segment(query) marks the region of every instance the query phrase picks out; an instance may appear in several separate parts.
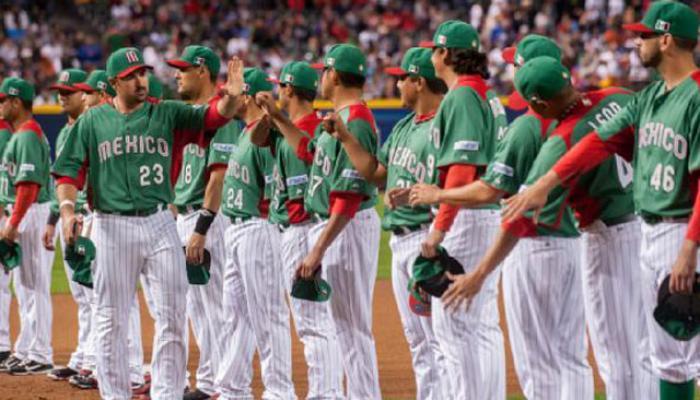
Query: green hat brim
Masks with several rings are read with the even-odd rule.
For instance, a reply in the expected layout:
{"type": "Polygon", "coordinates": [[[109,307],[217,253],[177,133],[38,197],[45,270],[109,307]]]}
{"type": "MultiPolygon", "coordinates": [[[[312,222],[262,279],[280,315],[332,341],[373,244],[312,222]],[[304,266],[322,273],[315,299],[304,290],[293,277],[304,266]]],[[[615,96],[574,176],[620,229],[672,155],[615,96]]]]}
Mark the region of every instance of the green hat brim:
{"type": "Polygon", "coordinates": [[[187,262],[186,267],[187,272],[188,282],[193,285],[204,285],[208,284],[211,276],[210,272],[211,260],[211,256],[210,252],[206,249],[204,249],[204,254],[202,263],[198,264],[195,264],[187,262]]]}
{"type": "Polygon", "coordinates": [[[116,78],[123,78],[133,73],[142,69],[144,69],[153,70],[153,66],[152,66],[145,64],[141,64],[139,65],[135,65],[128,68],[120,72],[116,75],[116,78]]]}
{"type": "Polygon", "coordinates": [[[291,296],[298,299],[317,302],[325,302],[331,297],[332,290],[328,282],[320,278],[309,279],[309,280],[297,278],[292,285],[291,296]]]}

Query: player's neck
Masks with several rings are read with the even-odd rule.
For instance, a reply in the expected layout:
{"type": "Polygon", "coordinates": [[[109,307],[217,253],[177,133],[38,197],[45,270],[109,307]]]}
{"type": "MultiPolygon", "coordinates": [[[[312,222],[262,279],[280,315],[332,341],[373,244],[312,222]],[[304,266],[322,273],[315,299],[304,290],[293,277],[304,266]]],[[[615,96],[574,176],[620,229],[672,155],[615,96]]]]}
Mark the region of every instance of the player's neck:
{"type": "Polygon", "coordinates": [[[449,68],[445,68],[443,72],[441,77],[447,86],[447,87],[451,89],[455,87],[459,79],[459,75],[451,69],[449,68]]]}
{"type": "Polygon", "coordinates": [[[665,82],[667,90],[671,90],[680,84],[694,72],[699,68],[695,63],[692,53],[688,52],[684,52],[678,57],[670,58],[666,58],[662,60],[657,69],[659,73],[665,82]]]}
{"type": "Polygon", "coordinates": [[[129,114],[141,108],[145,102],[143,101],[139,101],[131,103],[125,101],[122,97],[118,95],[114,98],[114,106],[117,111],[123,114],[129,114]]]}
{"type": "Polygon", "coordinates": [[[305,101],[300,101],[295,98],[293,98],[289,103],[287,107],[288,114],[291,121],[296,121],[315,111],[311,102],[305,101]]]}
{"type": "Polygon", "coordinates": [[[416,115],[427,115],[436,112],[438,108],[443,97],[442,95],[435,94],[429,91],[428,92],[420,94],[417,99],[414,109],[416,115]]]}
{"type": "Polygon", "coordinates": [[[259,107],[255,105],[247,106],[245,113],[243,117],[243,120],[247,126],[248,125],[262,118],[265,114],[263,110],[259,107]]]}
{"type": "Polygon", "coordinates": [[[192,104],[207,104],[214,96],[216,92],[216,88],[214,84],[210,83],[206,83],[208,84],[203,85],[202,89],[196,97],[189,102],[192,104]]]}
{"type": "Polygon", "coordinates": [[[71,113],[67,113],[68,115],[68,123],[72,125],[82,113],[85,109],[85,107],[81,107],[80,109],[71,113]]]}
{"type": "Polygon", "coordinates": [[[19,111],[17,118],[13,121],[11,121],[12,127],[13,125],[13,130],[15,130],[23,124],[28,121],[32,119],[32,113],[23,109],[19,111]]]}
{"type": "Polygon", "coordinates": [[[330,99],[333,104],[335,112],[352,105],[362,103],[363,101],[362,94],[363,96],[363,90],[359,88],[349,88],[338,86],[334,91],[332,98],[330,99]]]}

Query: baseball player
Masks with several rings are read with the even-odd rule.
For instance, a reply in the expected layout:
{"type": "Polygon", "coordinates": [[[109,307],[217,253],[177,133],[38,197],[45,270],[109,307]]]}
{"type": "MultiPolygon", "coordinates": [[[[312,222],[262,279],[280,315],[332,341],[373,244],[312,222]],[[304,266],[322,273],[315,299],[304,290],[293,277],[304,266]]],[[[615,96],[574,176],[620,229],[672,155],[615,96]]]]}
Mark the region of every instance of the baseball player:
{"type": "Polygon", "coordinates": [[[625,29],[639,33],[636,46],[644,66],[656,68],[662,78],[633,96],[627,105],[608,121],[600,121],[590,128],[596,130],[575,146],[532,186],[516,197],[509,199],[503,218],[512,219],[528,209],[538,210],[551,189],[560,184],[582,179],[588,172],[615,153],[633,160],[633,192],[636,211],[642,218],[642,238],[640,256],[642,268],[642,298],[651,340],[651,359],[655,374],[660,378],[660,399],[692,399],[694,395],[694,380],[698,375],[700,363],[700,339],[696,338],[687,342],[678,342],[662,330],[651,318],[656,303],[657,289],[664,278],[670,274],[670,291],[675,292],[688,292],[692,290],[697,264],[698,225],[700,218],[695,192],[698,176],[697,140],[700,124],[697,118],[700,104],[700,74],[692,56],[697,40],[700,18],[691,8],[679,2],[659,1],[652,4],[640,23],[626,25],[625,29]]]}
{"type": "MultiPolygon", "coordinates": [[[[11,294],[9,286],[11,275],[7,273],[0,273],[0,370],[6,370],[4,365],[11,355],[10,325],[9,316],[10,312],[11,294]]],[[[0,163],[0,224],[5,224],[5,207],[9,202],[8,192],[10,187],[7,175],[3,165],[0,163]]],[[[12,135],[12,125],[4,119],[0,118],[0,154],[2,154],[12,135]]]]}
{"type": "Polygon", "coordinates": [[[21,329],[15,345],[14,354],[3,364],[11,374],[22,375],[45,373],[52,369],[51,327],[52,313],[50,293],[51,264],[50,252],[41,245],[41,230],[49,212],[49,144],[40,126],[32,117],[32,104],[34,96],[34,87],[28,82],[19,78],[6,78],[0,87],[0,97],[2,104],[2,117],[13,125],[14,131],[3,152],[3,164],[15,193],[12,212],[0,235],[5,240],[19,243],[23,253],[20,267],[12,271],[14,286],[19,305],[21,329]]]}
{"type": "MultiPolygon", "coordinates": [[[[224,314],[222,307],[223,269],[225,259],[224,232],[229,224],[226,218],[217,214],[221,203],[223,182],[229,157],[239,134],[239,123],[231,122],[218,130],[207,148],[200,147],[196,144],[190,144],[183,149],[180,171],[175,187],[175,198],[173,202],[178,212],[177,223],[179,235],[187,249],[187,259],[194,264],[201,263],[205,247],[211,254],[210,282],[206,285],[189,285],[187,297],[187,311],[200,352],[196,378],[196,389],[184,395],[186,400],[206,400],[216,392],[214,382],[223,348],[222,343],[223,338],[224,314]]],[[[207,104],[216,94],[216,81],[220,68],[220,58],[207,46],[187,46],[178,59],[169,60],[168,64],[177,69],[178,92],[185,101],[191,104],[207,104]]]]}
{"type": "Polygon", "coordinates": [[[128,310],[133,300],[140,272],[145,273],[155,302],[155,346],[152,358],[152,396],[157,399],[180,397],[185,383],[185,299],[182,295],[187,286],[184,255],[174,219],[167,206],[172,200],[172,170],[187,143],[195,142],[205,146],[210,138],[209,132],[227,123],[234,113],[234,97],[241,93],[241,62],[233,59],[228,66],[228,81],[222,89],[224,97],[209,106],[194,106],[168,101],[153,104],[145,101],[147,96],[147,65],[138,49],[129,47],[117,50],[107,59],[107,73],[117,94],[112,103],[99,106],[90,110],[76,122],[52,170],[57,178],[57,191],[65,240],[71,244],[74,238],[76,192],[88,179],[94,213],[92,232],[97,251],[94,287],[97,304],[97,373],[101,397],[108,399],[125,399],[131,397],[126,350],[127,340],[128,310]]]}
{"type": "Polygon", "coordinates": [[[305,208],[316,222],[309,232],[310,249],[297,268],[297,275],[307,280],[318,273],[322,273],[334,291],[330,299],[332,313],[343,359],[345,374],[347,378],[347,397],[351,399],[377,399],[381,397],[375,347],[372,331],[372,297],[378,259],[379,221],[373,206],[376,200],[376,187],[364,179],[354,167],[337,140],[332,136],[336,129],[345,130],[356,137],[367,151],[375,154],[378,144],[376,126],[371,112],[362,99],[366,70],[366,58],[359,48],[348,43],[331,46],[322,63],[311,66],[323,70],[321,81],[321,95],[333,103],[334,112],[327,116],[312,140],[300,130],[279,117],[274,119],[285,139],[301,159],[311,166],[304,204],[305,208]]]}
{"type": "Polygon", "coordinates": [[[94,107],[111,100],[116,94],[113,87],[109,84],[109,79],[105,70],[97,69],[90,73],[85,82],[77,83],[75,86],[84,92],[84,100],[86,108],[94,107]]]}
{"type": "MultiPolygon", "coordinates": [[[[504,136],[507,125],[504,108],[484,80],[488,75],[485,55],[479,52],[480,45],[477,32],[470,24],[453,20],[440,24],[432,41],[421,46],[433,48],[432,61],[437,77],[445,81],[450,89],[440,105],[430,129],[431,148],[435,155],[435,168],[439,171],[432,181],[445,188],[461,186],[475,180],[485,172],[486,166],[493,155],[498,141],[504,136]]],[[[505,397],[505,355],[497,305],[497,290],[498,274],[494,274],[485,285],[484,289],[468,312],[448,313],[440,300],[435,298],[432,302],[433,329],[445,358],[451,384],[450,398],[476,398],[493,399],[505,397]]],[[[427,258],[436,257],[436,247],[441,244],[466,268],[471,268],[483,253],[494,234],[498,223],[496,204],[491,204],[479,209],[463,209],[443,203],[437,213],[430,231],[421,245],[421,254],[427,258]]]]}
{"type": "Polygon", "coordinates": [[[256,129],[269,129],[269,124],[263,120],[265,113],[255,101],[255,94],[262,92],[270,92],[273,88],[267,75],[260,68],[245,68],[245,89],[237,115],[246,125],[237,140],[235,150],[231,153],[224,185],[222,210],[232,223],[225,231],[226,259],[223,308],[227,311],[224,333],[226,349],[215,384],[221,389],[221,399],[252,399],[252,362],[256,347],[260,358],[264,388],[263,398],[296,399],[291,374],[291,340],[289,328],[289,317],[285,301],[285,294],[279,244],[281,240],[280,232],[267,218],[269,209],[274,159],[270,149],[254,145],[251,138],[256,129]]]}
{"type": "MultiPolygon", "coordinates": [[[[269,146],[275,157],[273,172],[274,188],[272,194],[269,218],[282,232],[281,256],[284,267],[283,279],[289,298],[297,333],[304,345],[308,372],[309,389],[307,399],[338,399],[343,397],[342,382],[342,363],[338,341],[328,302],[313,302],[291,297],[292,286],[296,276],[296,269],[310,249],[308,237],[312,224],[311,217],[304,207],[304,195],[308,181],[309,166],[297,157],[294,150],[274,128],[266,131],[258,130],[259,137],[250,139],[257,145],[269,146]]],[[[288,114],[288,121],[277,107],[273,96],[268,92],[262,92],[256,95],[256,99],[264,108],[293,125],[312,139],[321,120],[313,108],[313,101],[316,96],[319,77],[317,72],[306,62],[290,62],[283,67],[278,80],[280,105],[288,114]]]]}
{"type": "MultiPolygon", "coordinates": [[[[334,135],[342,144],[355,168],[367,181],[386,188],[388,198],[396,189],[409,187],[416,183],[430,181],[435,170],[435,158],[430,150],[429,129],[438,107],[447,88],[444,82],[437,78],[431,60],[431,50],[422,48],[413,48],[408,50],[404,56],[400,67],[387,68],[386,72],[397,77],[402,103],[413,111],[397,123],[377,156],[365,150],[353,135],[344,135],[345,131],[336,130],[334,135]]],[[[388,199],[389,206],[382,221],[382,228],[392,232],[390,243],[392,250],[392,284],[402,323],[411,354],[417,389],[416,399],[446,399],[444,361],[433,332],[430,318],[417,315],[409,308],[409,294],[406,289],[410,278],[413,263],[420,251],[420,244],[427,234],[432,218],[430,208],[401,206],[391,209],[392,201],[388,199]]]]}

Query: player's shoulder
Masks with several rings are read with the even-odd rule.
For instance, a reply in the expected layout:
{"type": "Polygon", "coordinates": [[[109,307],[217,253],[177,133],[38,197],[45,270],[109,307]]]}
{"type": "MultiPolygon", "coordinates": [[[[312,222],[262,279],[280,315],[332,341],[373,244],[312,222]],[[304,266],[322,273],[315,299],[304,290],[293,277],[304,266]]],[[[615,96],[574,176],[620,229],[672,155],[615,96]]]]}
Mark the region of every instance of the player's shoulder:
{"type": "Polygon", "coordinates": [[[542,137],[546,136],[547,129],[552,122],[552,120],[547,120],[532,110],[528,110],[527,112],[515,118],[508,128],[507,139],[513,133],[519,135],[532,135],[542,137]]]}
{"type": "Polygon", "coordinates": [[[12,125],[7,121],[3,119],[0,119],[0,131],[6,131],[4,130],[11,131],[12,131],[12,125]]]}
{"type": "Polygon", "coordinates": [[[405,116],[400,119],[399,120],[396,124],[394,128],[394,130],[399,129],[401,129],[412,122],[416,115],[415,111],[411,111],[405,116]]]}
{"type": "Polygon", "coordinates": [[[374,125],[374,117],[371,110],[366,103],[360,103],[351,105],[347,109],[347,123],[353,122],[358,120],[366,122],[374,125]]]}

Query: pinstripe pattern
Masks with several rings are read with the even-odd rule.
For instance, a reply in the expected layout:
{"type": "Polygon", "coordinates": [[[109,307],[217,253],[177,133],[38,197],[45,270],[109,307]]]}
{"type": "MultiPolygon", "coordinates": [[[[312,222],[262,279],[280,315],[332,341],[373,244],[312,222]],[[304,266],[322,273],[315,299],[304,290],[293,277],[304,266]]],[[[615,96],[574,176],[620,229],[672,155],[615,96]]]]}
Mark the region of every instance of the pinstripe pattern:
{"type": "MultiPolygon", "coordinates": [[[[379,239],[380,241],[379,219],[374,209],[370,208],[357,213],[327,250],[322,261],[322,274],[329,283],[333,291],[330,301],[335,327],[343,357],[344,370],[347,380],[347,399],[381,399],[375,343],[372,331],[372,300],[377,270],[379,239]]],[[[326,221],[313,226],[309,234],[311,244],[315,242],[325,226],[326,221]]]]}
{"type": "Polygon", "coordinates": [[[408,343],[412,358],[412,364],[415,375],[417,391],[415,399],[430,400],[438,400],[445,399],[447,395],[447,372],[444,367],[445,362],[432,328],[432,317],[420,317],[411,311],[408,304],[410,295],[407,286],[412,273],[413,264],[416,258],[420,253],[420,246],[428,232],[426,228],[418,231],[399,236],[393,234],[390,240],[390,246],[392,250],[392,285],[405,336],[408,343]]]}
{"type": "Polygon", "coordinates": [[[172,215],[168,210],[146,217],[130,217],[96,214],[93,229],[94,240],[97,248],[94,288],[97,301],[96,321],[97,371],[102,399],[130,399],[130,393],[127,331],[129,323],[129,313],[132,306],[140,273],[144,273],[154,301],[155,328],[154,347],[152,358],[152,399],[173,399],[181,397],[185,381],[185,351],[184,340],[185,318],[185,291],[187,286],[184,257],[172,215]]]}
{"type": "Polygon", "coordinates": [[[50,293],[51,267],[51,253],[42,246],[41,239],[45,222],[49,213],[49,203],[39,204],[35,203],[29,209],[19,226],[19,243],[22,249],[22,261],[20,267],[12,271],[14,285],[19,307],[21,328],[15,344],[15,355],[21,359],[27,359],[46,364],[52,364],[51,332],[52,320],[52,307],[50,293]]]}
{"type": "MultiPolygon", "coordinates": [[[[9,318],[11,299],[10,283],[11,277],[11,273],[6,273],[0,269],[0,351],[2,352],[11,350],[10,334],[10,323],[9,318]]],[[[2,209],[0,209],[0,226],[5,226],[6,222],[7,222],[2,209]]]]}
{"type": "Polygon", "coordinates": [[[609,228],[600,222],[595,223],[588,228],[583,235],[582,268],[584,302],[591,341],[600,373],[606,386],[606,398],[610,400],[633,400],[645,397],[658,398],[658,382],[653,376],[651,369],[648,331],[642,309],[641,288],[641,272],[639,260],[641,229],[638,221],[613,226],[609,228]]]}
{"type": "MultiPolygon", "coordinates": [[[[329,302],[323,302],[319,303],[297,299],[290,296],[289,300],[297,333],[304,346],[304,353],[308,368],[309,391],[306,399],[343,399],[342,379],[342,363],[339,344],[337,338],[329,302]]],[[[297,268],[310,249],[308,236],[311,224],[291,225],[283,234],[281,253],[285,273],[284,278],[286,290],[290,292],[297,268]]]]}
{"type": "Polygon", "coordinates": [[[593,374],[587,359],[587,344],[578,253],[579,249],[578,239],[539,237],[521,239],[504,263],[503,278],[503,288],[507,322],[510,329],[510,338],[517,375],[526,398],[549,400],[592,400],[594,395],[593,374]]]}
{"type": "MultiPolygon", "coordinates": [[[[225,322],[222,306],[223,292],[223,271],[226,254],[224,243],[224,232],[229,224],[228,219],[222,215],[217,215],[207,234],[206,247],[211,254],[210,282],[206,285],[189,285],[187,293],[187,314],[193,330],[199,349],[200,356],[196,376],[196,387],[209,395],[217,391],[214,382],[220,361],[219,357],[223,354],[222,339],[222,328],[225,322]]],[[[194,230],[199,213],[194,212],[187,215],[179,215],[177,221],[178,233],[182,241],[183,247],[187,244],[194,230]]]]}
{"type": "MultiPolygon", "coordinates": [[[[657,297],[658,287],[670,272],[683,242],[687,231],[687,223],[660,223],[653,225],[642,223],[641,263],[642,267],[642,297],[645,315],[652,316],[657,303],[657,297]]],[[[661,379],[673,382],[685,382],[700,376],[700,335],[687,342],[678,341],[669,336],[651,317],[646,320],[649,327],[651,350],[651,360],[655,375],[661,379]]]]}
{"type": "MultiPolygon", "coordinates": [[[[503,337],[499,324],[499,313],[497,305],[497,285],[500,278],[500,267],[488,277],[479,294],[473,298],[468,311],[447,312],[439,298],[433,298],[432,306],[433,330],[444,355],[451,385],[449,399],[503,399],[505,395],[505,357],[503,337]]],[[[498,212],[493,210],[471,210],[461,209],[458,214],[451,229],[442,244],[452,256],[462,263],[466,271],[474,268],[493,240],[499,221],[498,212]]]]}
{"type": "Polygon", "coordinates": [[[227,258],[224,276],[224,299],[223,304],[226,320],[224,349],[226,349],[215,383],[221,391],[221,399],[252,399],[251,385],[253,356],[257,346],[261,364],[264,388],[263,399],[296,399],[291,376],[291,340],[289,328],[289,313],[286,305],[279,248],[281,236],[276,227],[264,219],[254,218],[246,222],[228,227],[225,234],[227,258]]]}

